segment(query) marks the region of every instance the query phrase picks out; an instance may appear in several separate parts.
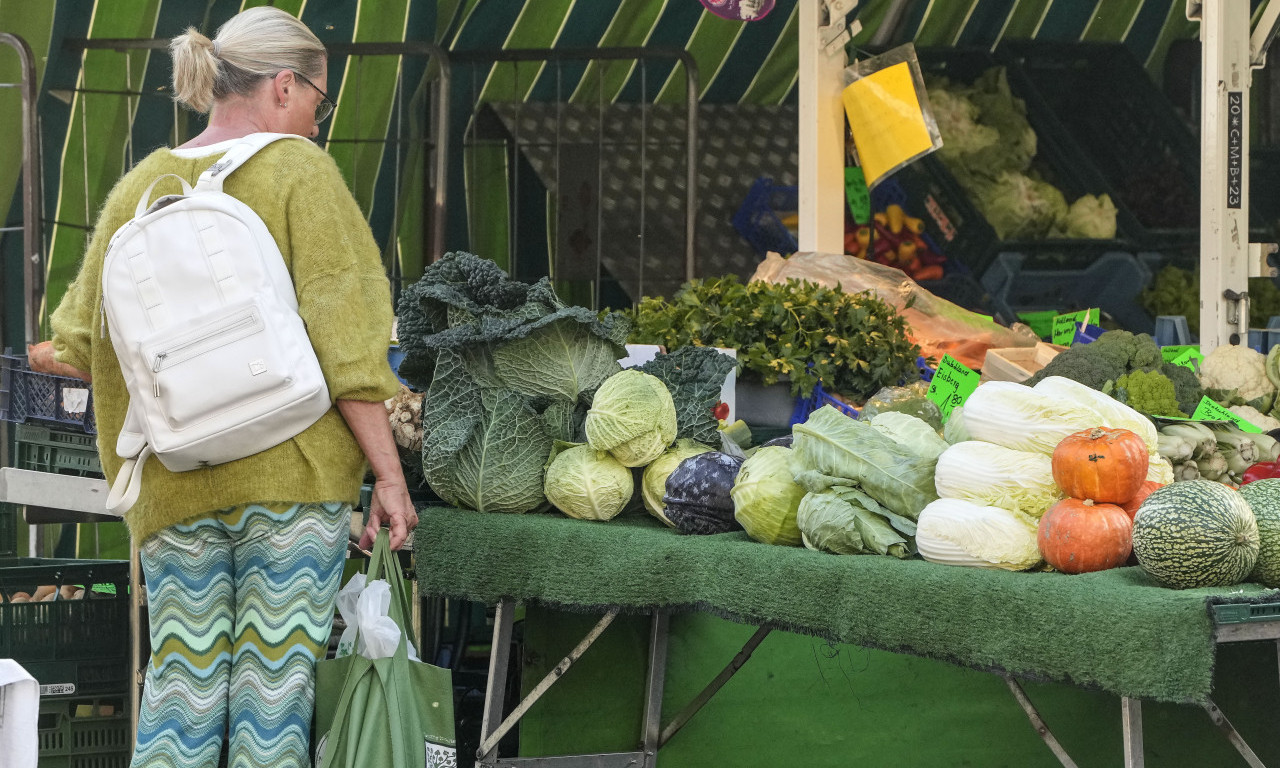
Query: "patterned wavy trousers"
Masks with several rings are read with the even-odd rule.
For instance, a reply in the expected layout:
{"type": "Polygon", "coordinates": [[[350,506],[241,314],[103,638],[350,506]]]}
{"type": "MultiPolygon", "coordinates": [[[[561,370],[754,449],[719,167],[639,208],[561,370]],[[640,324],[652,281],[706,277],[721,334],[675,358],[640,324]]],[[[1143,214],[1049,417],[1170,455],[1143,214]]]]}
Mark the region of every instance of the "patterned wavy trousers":
{"type": "Polygon", "coordinates": [[[225,735],[229,739],[228,768],[301,768],[309,765],[310,726],[314,705],[314,665],[324,654],[329,637],[351,515],[349,504],[250,505],[221,510],[195,523],[168,527],[145,541],[140,553],[148,590],[152,660],[147,672],[132,768],[216,768],[225,735]]]}

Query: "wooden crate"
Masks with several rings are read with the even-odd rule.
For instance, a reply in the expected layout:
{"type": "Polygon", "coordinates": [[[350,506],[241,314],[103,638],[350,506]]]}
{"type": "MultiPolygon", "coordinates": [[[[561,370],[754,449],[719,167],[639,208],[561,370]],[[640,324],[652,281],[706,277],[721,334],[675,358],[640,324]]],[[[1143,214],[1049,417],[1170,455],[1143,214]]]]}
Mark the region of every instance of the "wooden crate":
{"type": "Polygon", "coordinates": [[[1067,347],[1039,341],[1034,347],[988,349],[981,371],[980,382],[993,381],[1023,382],[1043,367],[1067,347]]]}

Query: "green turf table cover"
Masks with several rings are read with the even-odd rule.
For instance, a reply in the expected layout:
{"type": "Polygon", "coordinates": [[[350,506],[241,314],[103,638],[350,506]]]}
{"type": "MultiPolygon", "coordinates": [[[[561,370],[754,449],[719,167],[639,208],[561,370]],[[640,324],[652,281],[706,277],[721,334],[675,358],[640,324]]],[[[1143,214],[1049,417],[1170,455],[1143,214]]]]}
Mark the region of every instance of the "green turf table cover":
{"type": "Polygon", "coordinates": [[[1178,591],[1159,587],[1137,567],[1074,576],[1057,573],[1021,573],[949,566],[878,556],[843,556],[757,543],[742,533],[684,537],[642,514],[626,514],[606,523],[574,520],[555,514],[510,515],[426,507],[415,533],[415,570],[421,592],[485,603],[509,598],[585,612],[617,607],[629,612],[703,610],[750,625],[765,625],[851,644],[933,658],[967,667],[1106,690],[1119,695],[1179,703],[1203,703],[1212,690],[1215,649],[1208,603],[1280,599],[1280,592],[1249,583],[1229,588],[1178,591]]]}

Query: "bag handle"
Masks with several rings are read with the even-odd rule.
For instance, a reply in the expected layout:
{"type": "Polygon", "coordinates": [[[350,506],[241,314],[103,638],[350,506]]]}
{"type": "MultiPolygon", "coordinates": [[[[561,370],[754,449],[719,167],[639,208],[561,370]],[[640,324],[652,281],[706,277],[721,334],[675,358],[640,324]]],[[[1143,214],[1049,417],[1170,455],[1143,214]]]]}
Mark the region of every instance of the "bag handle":
{"type": "Polygon", "coordinates": [[[381,578],[389,583],[392,598],[388,616],[401,628],[401,643],[397,653],[405,646],[409,638],[407,627],[408,619],[412,614],[410,599],[406,587],[405,578],[397,556],[389,547],[389,530],[382,527],[377,535],[370,559],[367,575],[370,580],[381,578]]]}
{"type": "Polygon", "coordinates": [[[134,505],[139,497],[141,488],[143,469],[147,460],[154,452],[148,443],[142,449],[137,456],[126,459],[111,486],[105,504],[107,514],[120,517],[134,505]]]}
{"type": "Polygon", "coordinates": [[[156,177],[142,194],[135,210],[135,214],[134,218],[138,218],[144,215],[150,206],[149,202],[152,193],[157,184],[164,179],[171,177],[178,180],[182,187],[184,195],[190,195],[192,191],[191,185],[182,177],[176,174],[169,173],[156,177]]]}

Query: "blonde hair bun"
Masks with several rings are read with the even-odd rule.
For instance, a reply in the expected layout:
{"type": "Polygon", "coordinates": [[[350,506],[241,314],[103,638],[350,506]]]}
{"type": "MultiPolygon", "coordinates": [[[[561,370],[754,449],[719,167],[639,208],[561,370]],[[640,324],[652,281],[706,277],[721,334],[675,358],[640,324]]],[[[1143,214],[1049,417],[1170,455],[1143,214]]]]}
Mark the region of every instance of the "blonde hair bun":
{"type": "Polygon", "coordinates": [[[326,56],[324,45],[299,19],[273,6],[258,6],[239,13],[220,26],[213,41],[192,27],[171,40],[169,47],[173,62],[174,99],[197,112],[207,113],[221,100],[235,96],[248,96],[259,87],[262,81],[286,69],[294,71],[310,79],[319,79],[326,56]]]}

